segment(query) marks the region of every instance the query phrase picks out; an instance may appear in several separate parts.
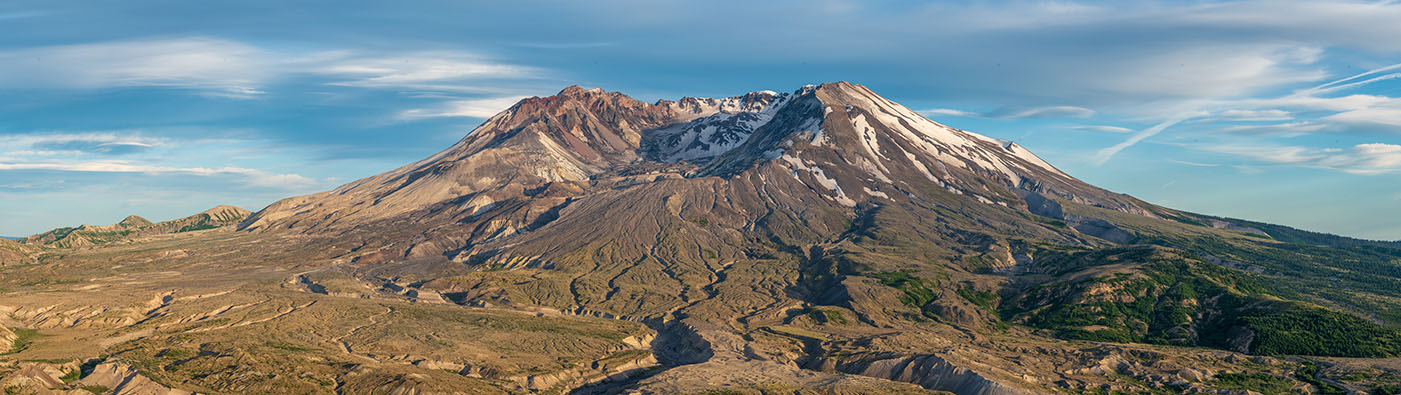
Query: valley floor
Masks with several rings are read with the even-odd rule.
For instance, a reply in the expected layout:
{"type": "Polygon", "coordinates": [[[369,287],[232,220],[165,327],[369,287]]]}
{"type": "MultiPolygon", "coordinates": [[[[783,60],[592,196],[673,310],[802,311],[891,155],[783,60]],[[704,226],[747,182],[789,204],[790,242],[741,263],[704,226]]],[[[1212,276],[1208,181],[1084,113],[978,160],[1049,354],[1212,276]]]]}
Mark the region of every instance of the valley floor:
{"type": "MultiPolygon", "coordinates": [[[[461,305],[454,297],[387,273],[410,273],[416,268],[371,266],[329,258],[335,253],[287,246],[318,245],[313,241],[214,230],[149,238],[130,243],[64,251],[44,258],[39,264],[0,267],[0,325],[10,352],[0,356],[3,385],[17,392],[61,393],[75,391],[158,394],[170,388],[201,393],[732,393],[914,393],[945,391],[962,394],[1027,393],[1106,393],[1161,388],[1183,391],[1260,387],[1315,393],[1315,385],[1294,378],[1303,360],[1251,356],[1204,349],[1049,340],[1016,327],[983,334],[936,323],[914,328],[884,328],[863,323],[851,311],[816,311],[789,299],[756,304],[748,314],[728,320],[696,320],[701,310],[687,311],[715,297],[708,290],[731,285],[722,271],[668,316],[620,317],[585,310],[567,311],[527,303],[461,305]]],[[[1322,376],[1330,382],[1359,389],[1373,379],[1397,376],[1398,360],[1326,359],[1322,376]]],[[[417,270],[454,270],[435,263],[417,270]]],[[[726,265],[722,270],[752,270],[726,265]]]]}

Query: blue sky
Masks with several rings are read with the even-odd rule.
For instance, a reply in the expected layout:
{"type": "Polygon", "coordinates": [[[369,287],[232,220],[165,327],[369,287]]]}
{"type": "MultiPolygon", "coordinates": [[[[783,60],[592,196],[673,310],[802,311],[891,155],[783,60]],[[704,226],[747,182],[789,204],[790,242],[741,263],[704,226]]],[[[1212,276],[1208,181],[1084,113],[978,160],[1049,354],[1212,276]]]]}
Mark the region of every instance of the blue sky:
{"type": "Polygon", "coordinates": [[[522,97],[549,95],[570,84],[621,91],[640,99],[731,96],[757,90],[791,91],[805,84],[841,80],[861,83],[944,124],[1018,142],[1064,170],[1088,182],[1170,207],[1376,239],[1401,239],[1401,35],[1401,2],[1248,1],[1244,2],[1040,2],[772,1],[433,2],[283,1],[200,2],[176,1],[65,2],[11,0],[0,7],[0,235],[27,235],[60,226],[113,223],[132,213],[158,221],[188,215],[222,203],[256,210],[282,197],[320,191],[431,155],[455,142],[484,119],[522,97]]]}

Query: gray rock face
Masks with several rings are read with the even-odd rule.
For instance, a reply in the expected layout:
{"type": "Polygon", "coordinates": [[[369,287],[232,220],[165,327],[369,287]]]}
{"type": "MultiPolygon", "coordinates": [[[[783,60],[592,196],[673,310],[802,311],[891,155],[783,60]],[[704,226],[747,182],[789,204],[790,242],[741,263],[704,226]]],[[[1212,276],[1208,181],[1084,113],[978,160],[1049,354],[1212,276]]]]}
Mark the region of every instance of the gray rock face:
{"type": "Polygon", "coordinates": [[[1123,244],[1128,244],[1133,242],[1137,239],[1135,235],[1103,219],[1075,216],[1071,215],[1066,218],[1067,222],[1076,230],[1084,234],[1096,237],[1116,243],[1123,244]]]}
{"type": "Polygon", "coordinates": [[[837,362],[829,360],[818,361],[814,368],[821,370],[829,370],[846,373],[912,383],[931,390],[952,392],[959,395],[1017,395],[1036,394],[1029,391],[1005,385],[988,379],[971,370],[954,365],[935,355],[917,355],[913,356],[894,356],[848,362],[837,362]]]}
{"type": "Polygon", "coordinates": [[[1018,193],[1022,196],[1028,207],[1028,211],[1033,214],[1056,219],[1064,219],[1064,215],[1061,204],[1052,199],[1047,198],[1044,196],[1034,192],[1018,189],[1018,193]]]}

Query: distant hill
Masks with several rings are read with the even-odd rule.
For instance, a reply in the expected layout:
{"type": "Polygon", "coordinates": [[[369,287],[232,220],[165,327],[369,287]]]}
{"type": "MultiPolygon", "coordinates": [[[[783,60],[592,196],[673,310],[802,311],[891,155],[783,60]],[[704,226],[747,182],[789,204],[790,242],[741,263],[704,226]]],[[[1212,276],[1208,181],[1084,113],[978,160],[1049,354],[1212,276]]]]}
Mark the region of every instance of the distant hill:
{"type": "Polygon", "coordinates": [[[1371,246],[1397,248],[1401,248],[1401,241],[1385,241],[1361,239],[1299,229],[1286,226],[1232,218],[1197,215],[1199,217],[1227,222],[1237,225],[1256,229],[1274,239],[1283,242],[1323,246],[1341,247],[1360,246],[1371,246]]]}
{"type": "Polygon", "coordinates": [[[0,266],[15,264],[22,264],[34,262],[34,254],[37,253],[38,248],[7,239],[0,239],[0,266]]]}
{"type": "Polygon", "coordinates": [[[177,233],[211,229],[237,224],[252,213],[247,210],[229,205],[221,205],[191,216],[163,222],[155,223],[141,217],[132,215],[115,224],[105,226],[81,225],[77,227],[63,227],[16,240],[22,244],[67,248],[73,248],[105,244],[147,235],[177,233]]]}

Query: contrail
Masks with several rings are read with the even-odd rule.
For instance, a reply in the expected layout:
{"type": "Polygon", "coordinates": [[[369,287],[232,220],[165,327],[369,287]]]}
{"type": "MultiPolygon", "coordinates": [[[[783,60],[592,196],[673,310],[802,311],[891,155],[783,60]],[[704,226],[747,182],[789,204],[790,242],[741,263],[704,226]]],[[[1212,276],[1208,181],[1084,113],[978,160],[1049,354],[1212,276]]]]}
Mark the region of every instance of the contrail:
{"type": "Polygon", "coordinates": [[[1105,148],[1097,152],[1095,161],[1096,165],[1102,165],[1119,152],[1145,139],[1161,132],[1165,129],[1194,116],[1185,114],[1173,118],[1138,132],[1125,141],[1110,147],[1105,148]]]}
{"type": "MultiPolygon", "coordinates": [[[[1397,69],[1401,69],[1401,63],[1399,63],[1374,69],[1345,78],[1325,83],[1305,90],[1300,93],[1309,93],[1322,91],[1331,86],[1366,76],[1389,71],[1397,69]]],[[[1360,82],[1344,85],[1342,87],[1354,86],[1361,84],[1369,83],[1381,79],[1386,79],[1386,75],[1382,77],[1375,78],[1360,82]]],[[[1329,90],[1334,90],[1339,88],[1326,89],[1329,90]]]]}

